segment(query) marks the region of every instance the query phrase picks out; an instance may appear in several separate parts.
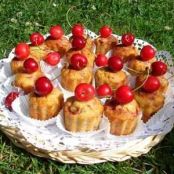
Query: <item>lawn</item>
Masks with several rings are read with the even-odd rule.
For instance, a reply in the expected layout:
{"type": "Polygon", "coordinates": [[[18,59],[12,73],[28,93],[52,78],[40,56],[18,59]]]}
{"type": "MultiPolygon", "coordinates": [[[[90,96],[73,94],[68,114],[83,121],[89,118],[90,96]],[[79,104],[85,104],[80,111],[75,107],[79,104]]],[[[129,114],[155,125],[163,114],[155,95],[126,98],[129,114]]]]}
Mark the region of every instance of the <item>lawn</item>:
{"type": "MultiPolygon", "coordinates": [[[[6,57],[11,49],[20,41],[27,41],[29,34],[35,31],[39,31],[43,33],[47,33],[50,26],[58,23],[62,25],[66,32],[69,33],[70,27],[66,19],[66,13],[68,9],[72,8],[69,14],[69,20],[71,24],[78,22],[82,22],[86,27],[96,32],[98,31],[98,28],[105,24],[110,25],[115,33],[121,34],[129,31],[134,33],[137,38],[141,38],[151,43],[160,50],[165,50],[170,51],[173,56],[174,54],[174,1],[170,0],[116,0],[111,1],[97,0],[98,1],[90,0],[79,1],[67,0],[49,0],[26,0],[28,1],[20,0],[1,0],[0,3],[0,57],[6,57]],[[78,6],[73,8],[73,6],[78,6]]],[[[72,174],[99,174],[103,173],[110,174],[133,174],[137,173],[150,174],[152,173],[157,174],[174,174],[174,130],[166,136],[162,143],[152,149],[149,153],[138,158],[129,160],[124,162],[116,163],[109,162],[101,164],[90,165],[84,165],[86,166],[75,164],[73,165],[63,164],[53,161],[35,157],[24,151],[14,146],[2,133],[0,136],[0,174],[72,174]]]]}

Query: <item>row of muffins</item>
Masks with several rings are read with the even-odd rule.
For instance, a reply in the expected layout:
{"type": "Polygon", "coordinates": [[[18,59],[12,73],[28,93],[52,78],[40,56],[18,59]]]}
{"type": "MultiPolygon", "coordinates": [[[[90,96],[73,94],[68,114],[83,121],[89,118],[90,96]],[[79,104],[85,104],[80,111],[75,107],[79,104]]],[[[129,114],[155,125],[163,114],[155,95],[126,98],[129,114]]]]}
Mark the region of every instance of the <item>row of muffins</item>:
{"type": "Polygon", "coordinates": [[[70,131],[86,131],[95,130],[98,128],[103,112],[108,118],[111,124],[111,133],[118,135],[130,134],[136,127],[139,113],[142,109],[143,115],[143,121],[145,122],[164,105],[165,93],[168,86],[168,82],[164,75],[168,69],[163,62],[156,61],[155,56],[155,51],[150,45],[143,47],[140,54],[133,44],[134,40],[134,36],[130,33],[122,36],[122,44],[118,44],[117,40],[112,33],[111,28],[105,26],[100,29],[100,35],[97,39],[93,40],[87,35],[84,34],[84,27],[78,23],[72,27],[72,37],[68,40],[64,35],[63,29],[58,25],[50,28],[50,36],[45,40],[40,33],[33,33],[30,38],[32,44],[20,43],[16,46],[15,51],[16,56],[11,62],[11,67],[12,71],[15,76],[14,85],[23,89],[25,93],[29,93],[29,112],[31,117],[36,119],[45,120],[53,117],[57,115],[63,107],[64,115],[65,128],[70,131]],[[43,60],[51,66],[55,66],[60,60],[63,55],[66,62],[67,62],[61,71],[61,86],[67,90],[75,92],[75,97],[69,98],[64,104],[63,99],[63,95],[59,89],[54,88],[50,80],[45,77],[39,66],[39,62],[43,60]],[[125,64],[128,70],[133,76],[137,76],[134,90],[130,89],[126,72],[122,69],[125,64]],[[94,97],[94,90],[90,84],[92,81],[94,75],[98,97],[109,97],[104,106],[97,97],[94,97]],[[93,91],[93,94],[87,93],[87,99],[79,99],[76,94],[79,93],[85,96],[85,91],[90,89],[93,91]],[[105,55],[110,50],[112,50],[112,56],[108,60],[105,55]],[[162,64],[162,69],[158,68],[154,74],[155,64],[162,64]],[[93,70],[94,62],[99,67],[93,75],[93,70]],[[96,45],[96,54],[93,50],[96,45]]]}

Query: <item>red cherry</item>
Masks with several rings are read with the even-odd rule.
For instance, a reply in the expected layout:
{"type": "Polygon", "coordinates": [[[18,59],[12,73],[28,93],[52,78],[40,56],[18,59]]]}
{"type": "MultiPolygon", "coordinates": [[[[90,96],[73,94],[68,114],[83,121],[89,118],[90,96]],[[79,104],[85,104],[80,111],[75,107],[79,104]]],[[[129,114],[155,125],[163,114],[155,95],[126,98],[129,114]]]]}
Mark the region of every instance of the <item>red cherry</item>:
{"type": "Polygon", "coordinates": [[[96,91],[98,96],[101,97],[107,97],[112,95],[112,91],[111,87],[107,84],[102,84],[104,85],[100,85],[97,89],[96,91]]]}
{"type": "Polygon", "coordinates": [[[4,103],[6,108],[9,108],[7,109],[12,110],[12,103],[19,95],[19,93],[17,92],[10,92],[6,97],[4,103]]]}
{"type": "Polygon", "coordinates": [[[117,89],[115,93],[115,97],[116,101],[120,104],[126,104],[130,102],[134,99],[134,96],[132,91],[130,87],[125,85],[126,86],[122,86],[117,89]]]}
{"type": "Polygon", "coordinates": [[[95,91],[94,87],[90,84],[84,83],[82,83],[78,85],[75,90],[75,98],[80,101],[88,101],[92,99],[95,95],[95,91]]]}
{"type": "Polygon", "coordinates": [[[30,49],[28,44],[24,43],[18,43],[15,49],[15,53],[17,58],[20,59],[24,59],[28,57],[30,53],[30,49]]]}
{"type": "Polygon", "coordinates": [[[108,60],[106,56],[101,54],[98,54],[95,60],[95,62],[98,67],[107,66],[108,64],[108,60]]]}
{"type": "Polygon", "coordinates": [[[149,76],[145,82],[145,83],[142,88],[145,92],[151,92],[149,93],[157,91],[160,87],[160,82],[157,77],[153,76],[149,76]]]}
{"type": "Polygon", "coordinates": [[[37,32],[33,33],[30,35],[30,38],[31,44],[35,46],[36,45],[40,45],[44,42],[44,38],[43,35],[37,32]]]}
{"type": "Polygon", "coordinates": [[[151,67],[152,69],[152,74],[156,76],[160,76],[165,74],[167,71],[167,66],[164,62],[160,61],[155,61],[157,62],[152,63],[151,67]]]}
{"type": "Polygon", "coordinates": [[[99,33],[100,34],[102,38],[106,38],[110,36],[112,33],[112,29],[108,26],[104,26],[100,28],[99,33]]]}
{"type": "Polygon", "coordinates": [[[126,46],[129,46],[133,44],[135,37],[132,33],[125,33],[127,34],[123,34],[122,37],[122,44],[126,46]]]}
{"type": "Polygon", "coordinates": [[[34,59],[30,58],[26,59],[28,60],[25,60],[23,65],[24,67],[24,69],[26,73],[32,73],[38,70],[38,64],[34,59]]]}
{"type": "Polygon", "coordinates": [[[73,69],[78,70],[80,70],[86,67],[88,62],[86,57],[84,55],[77,53],[78,54],[73,54],[71,58],[71,62],[70,63],[73,69]]]}
{"type": "Polygon", "coordinates": [[[56,39],[61,39],[64,34],[64,32],[61,26],[59,25],[55,25],[57,26],[53,26],[51,27],[49,33],[50,31],[50,34],[51,38],[56,39]]]}
{"type": "Polygon", "coordinates": [[[79,37],[76,36],[74,37],[73,38],[72,43],[72,47],[76,49],[81,49],[85,47],[86,43],[86,41],[84,37],[82,36],[77,36],[79,37]]]}
{"type": "Polygon", "coordinates": [[[113,71],[120,71],[123,67],[123,60],[118,56],[112,56],[114,57],[110,57],[108,60],[108,64],[109,68],[113,71]]]}
{"type": "Polygon", "coordinates": [[[73,36],[83,36],[84,32],[84,27],[80,24],[75,24],[72,29],[72,32],[73,36]]]}
{"type": "Polygon", "coordinates": [[[43,77],[38,78],[35,83],[35,93],[39,95],[39,96],[43,96],[47,95],[52,92],[53,88],[53,86],[51,82],[47,77],[43,76],[43,77]]]}
{"type": "Polygon", "coordinates": [[[149,45],[147,45],[143,47],[140,53],[141,60],[146,61],[150,60],[151,59],[155,56],[155,50],[149,45]]]}
{"type": "Polygon", "coordinates": [[[53,66],[57,65],[60,61],[61,56],[60,53],[56,52],[50,52],[50,54],[49,52],[44,60],[46,63],[52,66],[53,66]]]}

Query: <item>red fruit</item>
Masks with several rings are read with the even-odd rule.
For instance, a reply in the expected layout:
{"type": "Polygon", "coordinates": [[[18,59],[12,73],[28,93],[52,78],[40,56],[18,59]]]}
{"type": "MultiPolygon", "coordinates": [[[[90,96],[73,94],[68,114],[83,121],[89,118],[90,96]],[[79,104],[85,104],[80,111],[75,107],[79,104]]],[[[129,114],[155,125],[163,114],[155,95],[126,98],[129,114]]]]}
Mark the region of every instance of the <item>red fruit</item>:
{"type": "Polygon", "coordinates": [[[111,70],[114,71],[120,71],[123,67],[123,60],[118,56],[112,56],[114,57],[110,57],[108,61],[108,65],[111,70]]]}
{"type": "Polygon", "coordinates": [[[165,74],[167,71],[167,66],[164,62],[160,61],[155,61],[157,62],[152,63],[151,67],[152,69],[152,74],[156,76],[160,76],[165,74]]]}
{"type": "Polygon", "coordinates": [[[57,26],[53,26],[51,27],[49,33],[50,31],[50,34],[51,38],[56,39],[61,39],[64,34],[64,32],[61,26],[59,25],[55,25],[57,26]]]}
{"type": "Polygon", "coordinates": [[[53,88],[53,86],[51,82],[47,77],[43,76],[43,77],[38,78],[35,83],[35,93],[39,95],[39,96],[43,96],[47,95],[52,92],[53,88]]]}
{"type": "Polygon", "coordinates": [[[18,43],[15,49],[15,53],[17,58],[20,59],[24,59],[28,57],[30,53],[30,49],[28,44],[24,43],[18,43]]]}
{"type": "Polygon", "coordinates": [[[30,58],[27,58],[29,59],[25,60],[23,66],[26,73],[32,73],[38,70],[38,64],[34,59],[30,58]]]}
{"type": "Polygon", "coordinates": [[[146,61],[150,60],[151,59],[155,56],[155,50],[149,45],[147,45],[143,47],[140,53],[141,60],[146,61]]]}
{"type": "Polygon", "coordinates": [[[157,91],[160,87],[160,82],[157,77],[153,76],[149,76],[145,82],[145,83],[142,88],[145,92],[151,92],[149,93],[157,91]]]}
{"type": "Polygon", "coordinates": [[[129,86],[125,86],[127,85],[123,86],[122,86],[117,89],[115,93],[115,97],[116,101],[120,104],[126,104],[130,102],[134,99],[134,96],[132,91],[129,86]]]}
{"type": "Polygon", "coordinates": [[[19,95],[19,93],[17,92],[10,92],[6,97],[4,103],[6,108],[9,108],[7,109],[12,110],[12,103],[19,95]]]}
{"type": "Polygon", "coordinates": [[[125,33],[127,34],[123,34],[122,37],[122,44],[126,46],[129,46],[133,44],[135,37],[132,33],[125,33]]]}
{"type": "Polygon", "coordinates": [[[101,54],[98,54],[95,60],[95,62],[98,67],[107,66],[108,64],[108,60],[106,56],[101,54]]]}
{"type": "Polygon", "coordinates": [[[97,89],[96,91],[98,96],[100,97],[104,97],[111,96],[112,95],[112,91],[111,87],[107,84],[102,84],[104,85],[100,85],[97,89]]]}
{"type": "Polygon", "coordinates": [[[35,46],[36,45],[40,45],[44,42],[44,38],[43,35],[37,32],[33,33],[30,35],[30,38],[31,44],[35,46]]]}
{"type": "Polygon", "coordinates": [[[84,55],[77,53],[78,54],[73,54],[71,58],[71,62],[70,63],[73,69],[78,70],[80,70],[86,67],[88,62],[86,57],[84,55]]]}
{"type": "Polygon", "coordinates": [[[90,84],[84,83],[82,83],[78,85],[75,90],[75,98],[80,101],[88,101],[92,99],[95,95],[95,91],[94,87],[90,84]]]}
{"type": "Polygon", "coordinates": [[[110,36],[112,33],[112,29],[108,26],[104,26],[100,28],[99,33],[100,34],[102,38],[106,38],[110,36]]]}
{"type": "Polygon", "coordinates": [[[72,29],[72,32],[73,36],[83,36],[84,32],[84,27],[80,24],[75,24],[72,29]]]}
{"type": "Polygon", "coordinates": [[[46,63],[52,66],[53,66],[57,65],[60,61],[61,56],[60,53],[56,52],[49,52],[51,53],[47,54],[46,58],[44,60],[46,63]]]}
{"type": "Polygon", "coordinates": [[[84,37],[82,36],[77,36],[79,37],[76,36],[74,37],[73,38],[72,43],[72,47],[76,49],[81,49],[85,47],[86,43],[86,41],[84,37]]]}

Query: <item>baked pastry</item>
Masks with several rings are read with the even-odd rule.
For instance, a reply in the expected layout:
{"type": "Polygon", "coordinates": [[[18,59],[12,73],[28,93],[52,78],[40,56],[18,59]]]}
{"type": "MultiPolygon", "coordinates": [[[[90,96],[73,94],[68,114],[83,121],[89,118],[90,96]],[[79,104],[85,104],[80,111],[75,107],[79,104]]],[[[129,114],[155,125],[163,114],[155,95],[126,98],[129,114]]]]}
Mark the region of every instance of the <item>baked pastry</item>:
{"type": "Polygon", "coordinates": [[[77,85],[81,83],[91,83],[92,81],[93,74],[92,72],[92,68],[90,67],[86,67],[80,70],[76,70],[69,66],[68,68],[68,66],[64,66],[61,71],[61,83],[62,87],[69,91],[74,91],[77,85]]]}
{"type": "Polygon", "coordinates": [[[104,55],[110,50],[117,44],[117,40],[116,37],[115,37],[112,35],[109,36],[105,38],[101,37],[99,37],[95,40],[96,48],[96,54],[104,54],[104,55]]]}
{"type": "Polygon", "coordinates": [[[139,104],[142,110],[143,114],[142,120],[146,123],[152,116],[154,114],[161,108],[163,107],[165,98],[163,94],[161,92],[157,91],[151,93],[145,92],[140,89],[141,90],[136,91],[135,94],[135,98],[136,100],[139,104]]]}
{"type": "Polygon", "coordinates": [[[95,97],[92,99],[88,101],[77,101],[75,97],[72,97],[68,98],[64,105],[63,109],[64,119],[65,128],[69,131],[74,132],[84,132],[97,130],[99,127],[103,111],[103,107],[100,101],[100,100],[95,97]]]}
{"type": "Polygon", "coordinates": [[[114,90],[115,90],[119,87],[123,85],[126,85],[128,82],[127,76],[125,72],[121,70],[116,72],[111,71],[108,67],[104,67],[97,69],[97,70],[95,74],[95,84],[97,87],[104,84],[109,84],[110,87],[114,90]]]}
{"type": "Polygon", "coordinates": [[[24,71],[23,66],[23,64],[25,60],[20,60],[15,57],[15,59],[14,57],[10,63],[12,74],[20,73],[24,71]]]}
{"type": "Polygon", "coordinates": [[[134,58],[138,55],[138,51],[134,45],[126,46],[122,44],[118,44],[120,45],[116,45],[113,49],[113,56],[119,56],[124,60],[122,61],[126,62],[132,59],[136,59],[134,58]]]}
{"type": "Polygon", "coordinates": [[[43,75],[41,71],[39,70],[35,72],[30,74],[28,73],[19,73],[15,74],[15,79],[13,83],[13,85],[22,89],[22,91],[23,89],[25,93],[29,93],[33,91],[34,87],[34,84],[37,79],[43,75]]]}
{"type": "Polygon", "coordinates": [[[138,103],[137,104],[136,100],[132,100],[132,101],[126,104],[119,104],[114,100],[107,100],[104,109],[104,113],[107,118],[109,119],[110,123],[110,133],[116,135],[127,135],[132,133],[135,129],[136,128],[139,117],[138,117],[140,110],[138,103]]]}
{"type": "Polygon", "coordinates": [[[68,39],[64,36],[59,39],[53,39],[50,37],[45,40],[45,45],[46,45],[48,49],[59,52],[61,55],[62,57],[71,47],[71,45],[68,39]]]}
{"type": "Polygon", "coordinates": [[[29,114],[31,118],[39,120],[47,120],[54,117],[59,113],[63,106],[63,95],[59,89],[55,88],[54,88],[51,93],[45,96],[40,96],[33,92],[30,94],[29,95],[29,114]]]}

